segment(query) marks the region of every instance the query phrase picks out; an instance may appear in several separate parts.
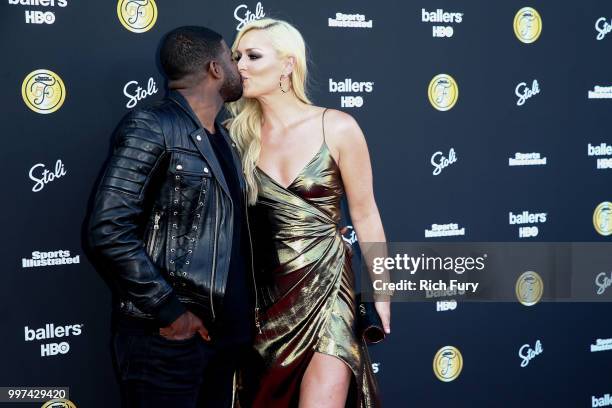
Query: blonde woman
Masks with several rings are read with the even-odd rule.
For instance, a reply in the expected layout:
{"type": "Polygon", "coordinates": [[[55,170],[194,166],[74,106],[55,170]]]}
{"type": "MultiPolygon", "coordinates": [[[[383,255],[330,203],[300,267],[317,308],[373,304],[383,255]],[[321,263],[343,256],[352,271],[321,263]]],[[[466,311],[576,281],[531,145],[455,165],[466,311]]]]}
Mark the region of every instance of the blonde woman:
{"type": "MultiPolygon", "coordinates": [[[[256,248],[256,280],[258,287],[258,331],[254,345],[264,362],[253,407],[368,407],[378,405],[375,385],[368,360],[354,333],[355,313],[354,277],[350,265],[350,257],[339,230],[341,197],[346,193],[353,225],[362,242],[385,242],[385,236],[373,194],[371,166],[365,139],[356,121],[349,114],[312,105],[306,94],[307,69],[304,39],[294,27],[284,21],[265,19],[249,23],[240,31],[231,49],[243,81],[244,92],[242,100],[228,105],[232,118],[229,122],[230,133],[241,154],[248,190],[248,203],[252,205],[250,223],[256,248]]],[[[386,333],[390,332],[390,302],[376,302],[376,309],[382,320],[386,333]]]]}

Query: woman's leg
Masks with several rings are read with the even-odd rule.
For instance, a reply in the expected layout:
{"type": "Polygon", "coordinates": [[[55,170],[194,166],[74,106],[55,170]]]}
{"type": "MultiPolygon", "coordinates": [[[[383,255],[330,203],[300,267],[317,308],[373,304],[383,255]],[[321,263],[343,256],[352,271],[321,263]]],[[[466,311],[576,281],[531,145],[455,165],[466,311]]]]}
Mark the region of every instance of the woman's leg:
{"type": "Polygon", "coordinates": [[[352,373],[348,366],[340,359],[323,353],[315,352],[309,364],[303,377],[300,389],[299,408],[344,408],[351,380],[352,373]]]}

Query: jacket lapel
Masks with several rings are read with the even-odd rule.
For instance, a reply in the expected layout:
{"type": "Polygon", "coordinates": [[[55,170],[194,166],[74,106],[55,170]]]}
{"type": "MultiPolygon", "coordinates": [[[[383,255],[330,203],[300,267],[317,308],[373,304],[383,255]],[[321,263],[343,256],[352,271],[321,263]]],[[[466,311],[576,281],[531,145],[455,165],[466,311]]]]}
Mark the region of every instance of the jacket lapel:
{"type": "MultiPolygon", "coordinates": [[[[168,98],[174,101],[192,119],[198,128],[190,134],[190,138],[200,153],[204,158],[210,167],[213,174],[227,196],[231,198],[228,186],[219,162],[210,143],[207,132],[206,131],[184,97],[178,91],[169,91],[168,98]]],[[[218,130],[223,132],[221,124],[216,124],[218,130]]]]}

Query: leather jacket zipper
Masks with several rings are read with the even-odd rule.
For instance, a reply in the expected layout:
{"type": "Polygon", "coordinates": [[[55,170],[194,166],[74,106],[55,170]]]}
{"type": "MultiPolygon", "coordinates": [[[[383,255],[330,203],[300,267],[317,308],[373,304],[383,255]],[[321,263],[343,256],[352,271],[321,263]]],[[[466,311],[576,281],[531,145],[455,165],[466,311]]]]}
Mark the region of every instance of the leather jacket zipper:
{"type": "Polygon", "coordinates": [[[160,227],[159,228],[159,223],[161,216],[160,212],[156,212],[154,216],[154,220],[153,231],[150,239],[148,245],[148,252],[150,256],[154,256],[153,252],[155,248],[155,244],[157,233],[160,227]]]}
{"type": "Polygon", "coordinates": [[[244,198],[244,204],[247,228],[249,241],[251,262],[250,263],[252,275],[254,289],[255,295],[255,325],[259,333],[262,334],[261,325],[259,317],[258,292],[255,278],[254,265],[253,267],[254,262],[253,253],[252,241],[249,221],[248,214],[247,195],[245,190],[243,194],[244,198]]]}
{"type": "Polygon", "coordinates": [[[210,301],[211,313],[213,321],[215,320],[214,304],[213,299],[213,290],[216,271],[217,250],[218,238],[218,233],[219,211],[219,206],[218,191],[215,195],[215,230],[214,234],[213,255],[211,276],[210,285],[210,301]]]}

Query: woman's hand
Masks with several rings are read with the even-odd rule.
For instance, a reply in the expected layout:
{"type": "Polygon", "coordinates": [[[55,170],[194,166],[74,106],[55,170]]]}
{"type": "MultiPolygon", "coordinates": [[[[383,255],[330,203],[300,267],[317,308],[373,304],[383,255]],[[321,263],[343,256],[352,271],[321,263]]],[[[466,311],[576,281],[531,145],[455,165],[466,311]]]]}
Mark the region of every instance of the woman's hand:
{"type": "Polygon", "coordinates": [[[391,331],[390,326],[391,311],[390,310],[390,301],[375,301],[375,307],[378,314],[381,319],[383,326],[383,328],[386,334],[390,334],[391,331]]]}

